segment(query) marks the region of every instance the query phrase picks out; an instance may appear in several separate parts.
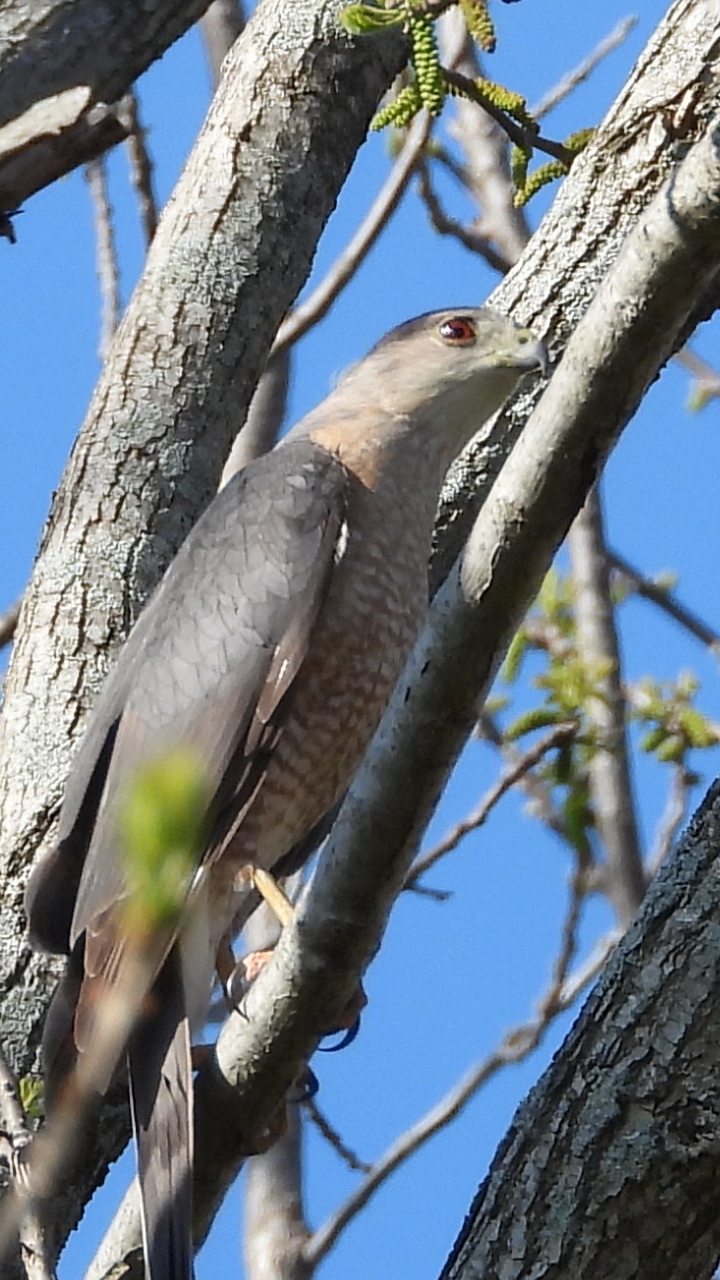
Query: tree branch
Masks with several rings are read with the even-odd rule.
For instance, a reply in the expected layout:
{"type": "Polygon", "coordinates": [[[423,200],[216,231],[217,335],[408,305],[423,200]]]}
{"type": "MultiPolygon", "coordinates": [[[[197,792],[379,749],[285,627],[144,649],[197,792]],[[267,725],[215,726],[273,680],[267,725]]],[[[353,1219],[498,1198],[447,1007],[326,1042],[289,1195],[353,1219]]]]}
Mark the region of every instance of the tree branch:
{"type": "MultiPolygon", "coordinates": [[[[264,0],[229,56],[224,79],[203,131],[155,236],[142,280],[128,308],[58,493],[25,603],[23,633],[17,635],[0,726],[0,799],[3,811],[2,849],[4,937],[2,1000],[7,1051],[14,1068],[24,1074],[36,1055],[42,1017],[58,965],[31,955],[17,933],[28,861],[50,839],[75,736],[112,653],[216,484],[223,459],[239,427],[276,330],[307,275],[317,241],[380,97],[403,61],[403,41],[398,37],[354,42],[337,29],[335,0],[297,0],[290,11],[278,0],[264,0]],[[42,662],[33,634],[45,635],[42,662]]],[[[128,1126],[121,1113],[100,1125],[100,1145],[58,1206],[58,1248],[128,1126]]]]}
{"type": "Polygon", "coordinates": [[[716,1139],[720,1115],[720,1081],[713,1028],[720,1017],[719,945],[716,914],[720,801],[716,785],[703,804],[673,860],[651,886],[639,916],[609,962],[559,1056],[519,1110],[442,1275],[442,1280],[464,1280],[469,1276],[501,1274],[509,1280],[523,1280],[542,1271],[592,1280],[612,1275],[644,1280],[709,1280],[720,1252],[720,1224],[716,1210],[720,1160],[716,1139]]]}
{"type": "Polygon", "coordinates": [[[107,0],[100,6],[93,0],[75,0],[69,6],[65,0],[33,0],[32,5],[20,0],[8,0],[0,10],[0,125],[21,116],[38,101],[86,85],[93,104],[114,102],[127,92],[140,75],[198,20],[208,5],[208,0],[107,0]]]}
{"type": "Polygon", "coordinates": [[[616,551],[607,548],[606,554],[609,564],[636,594],[652,602],[676,621],[691,634],[711,649],[720,651],[720,635],[697,615],[679,601],[671,591],[641,573],[616,551]]]}
{"type": "MultiPolygon", "coordinates": [[[[484,1060],[474,1067],[430,1110],[396,1139],[384,1154],[373,1164],[362,1183],[310,1238],[303,1253],[307,1263],[313,1271],[328,1253],[349,1223],[396,1170],[432,1137],[458,1118],[465,1106],[501,1069],[524,1060],[537,1048],[555,1017],[569,1007],[565,994],[565,982],[574,952],[583,892],[577,879],[572,886],[569,906],[562,932],[561,949],[555,964],[552,982],[538,1003],[538,1013],[523,1024],[508,1031],[501,1042],[484,1060]]],[[[600,965],[594,969],[585,968],[584,983],[591,981],[600,965]]],[[[572,988],[573,1000],[581,989],[575,982],[572,988]]]]}
{"type": "Polygon", "coordinates": [[[614,907],[620,924],[626,928],[643,899],[646,887],[630,772],[626,722],[626,705],[622,686],[621,659],[606,559],[603,520],[598,489],[594,486],[570,530],[568,541],[574,590],[574,605],[578,650],[585,662],[597,672],[594,682],[599,694],[588,700],[586,711],[595,734],[595,746],[588,765],[590,796],[596,829],[605,855],[604,865],[600,870],[602,886],[614,907]]]}
{"type": "Polygon", "coordinates": [[[397,207],[411,179],[431,131],[432,117],[423,110],[412,124],[402,149],[373,204],[352,238],[325,277],[306,301],[296,308],[280,328],[273,346],[273,355],[295,343],[325,315],[368,253],[397,207]]]}

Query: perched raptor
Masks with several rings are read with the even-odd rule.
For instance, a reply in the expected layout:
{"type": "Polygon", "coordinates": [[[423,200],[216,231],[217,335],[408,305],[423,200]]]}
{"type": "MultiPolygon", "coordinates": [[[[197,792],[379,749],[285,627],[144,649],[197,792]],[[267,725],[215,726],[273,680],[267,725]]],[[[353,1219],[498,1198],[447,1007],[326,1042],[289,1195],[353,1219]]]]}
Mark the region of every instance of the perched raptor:
{"type": "Polygon", "coordinates": [[[250,865],[281,873],[305,858],[356,770],[388,700],[428,606],[427,566],[436,504],[445,471],[467,441],[508,396],[523,373],[544,365],[544,350],[531,333],[486,309],[460,308],[421,316],[390,332],[270,453],[247,466],[218,494],[195,526],[135,625],[93,710],[67,785],[57,846],[33,871],[26,897],[31,936],[38,946],[70,955],[67,975],[48,1018],[44,1061],[49,1098],[56,1094],[69,1054],[58,1049],[57,1025],[69,1027],[74,1056],[88,1047],[98,1001],[118,982],[127,953],[124,908],[128,892],[120,813],[135,776],[178,746],[200,758],[209,782],[208,837],[178,920],[157,929],[143,1015],[127,1054],[143,1199],[147,1267],[150,1280],[185,1280],[193,1274],[190,1232],[191,1100],[190,1035],[203,1027],[219,944],[236,930],[248,892],[238,888],[240,868],[250,865]]]}

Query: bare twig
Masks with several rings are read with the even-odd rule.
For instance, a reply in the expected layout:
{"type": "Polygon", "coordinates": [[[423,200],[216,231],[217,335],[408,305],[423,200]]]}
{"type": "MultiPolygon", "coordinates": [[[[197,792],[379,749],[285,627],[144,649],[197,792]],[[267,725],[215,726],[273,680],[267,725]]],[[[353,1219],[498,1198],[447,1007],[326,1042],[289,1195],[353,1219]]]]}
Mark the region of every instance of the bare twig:
{"type": "Polygon", "coordinates": [[[448,835],[426,854],[419,858],[410,870],[405,883],[406,888],[414,887],[416,880],[445,855],[455,849],[467,834],[483,825],[496,805],[509,789],[524,778],[543,758],[550,751],[566,744],[575,736],[578,727],[573,723],[563,723],[555,726],[530,748],[518,756],[487,792],[473,812],[457,824],[448,835]]]}
{"type": "Polygon", "coordinates": [[[4,1256],[17,1234],[21,1223],[37,1206],[47,1202],[55,1193],[83,1135],[85,1120],[98,1098],[105,1090],[127,1042],[148,988],[154,962],[146,952],[142,939],[132,939],[117,982],[97,1005],[93,1037],[65,1081],[51,1116],[25,1149],[15,1182],[7,1191],[0,1205],[0,1259],[4,1256]]]}
{"type": "Polygon", "coordinates": [[[86,165],[86,176],[93,204],[96,239],[96,264],[101,296],[101,323],[99,353],[102,362],[106,360],[112,340],[120,318],[121,308],[119,289],[119,273],[112,214],[107,185],[107,174],[104,159],[100,157],[86,165]]]}
{"type": "MultiPolygon", "coordinates": [[[[537,1014],[506,1034],[501,1042],[484,1060],[471,1070],[432,1108],[417,1122],[402,1134],[373,1165],[363,1182],[311,1237],[305,1248],[304,1258],[310,1269],[315,1269],[335,1243],[342,1232],[391,1174],[433,1136],[454,1120],[482,1087],[505,1066],[522,1061],[538,1046],[551,1022],[569,1006],[564,994],[568,968],[575,950],[578,920],[585,890],[583,876],[575,876],[573,881],[568,909],[562,932],[561,946],[549,988],[539,1001],[537,1014]]],[[[607,956],[603,955],[593,968],[585,967],[585,986],[595,977],[607,956]]],[[[580,989],[576,982],[572,984],[573,1000],[580,989]]]]}
{"type": "Polygon", "coordinates": [[[588,782],[596,829],[606,858],[602,870],[602,882],[623,926],[627,926],[643,898],[646,887],[636,815],[636,803],[631,780],[626,725],[626,706],[622,686],[620,648],[616,629],[609,574],[605,554],[605,539],[599,493],[595,486],[569,532],[568,543],[574,587],[574,607],[578,649],[587,663],[595,669],[596,694],[587,699],[584,711],[595,731],[596,745],[587,765],[588,782]]]}
{"type": "Polygon", "coordinates": [[[369,1163],[362,1161],[354,1151],[348,1147],[340,1135],[317,1105],[314,1098],[309,1097],[304,1099],[302,1105],[311,1120],[327,1143],[334,1149],[339,1157],[351,1170],[368,1174],[372,1167],[369,1163]]]}
{"type": "Polygon", "coordinates": [[[559,82],[547,92],[539,102],[531,108],[530,113],[537,120],[541,119],[572,93],[580,83],[584,82],[604,59],[624,42],[637,23],[638,18],[632,15],[619,22],[607,36],[603,38],[580,64],[561,78],[559,82]]]}
{"type": "Polygon", "coordinates": [[[246,1280],[308,1280],[308,1270],[304,1260],[304,1248],[310,1235],[303,1211],[302,1194],[300,1113],[297,1104],[288,1106],[288,1129],[270,1149],[248,1161],[244,1203],[244,1229],[243,1248],[246,1280]]]}
{"type": "Polygon", "coordinates": [[[246,420],[236,436],[222,472],[219,488],[223,487],[231,478],[251,460],[272,448],[280,434],[286,410],[290,376],[291,358],[290,347],[271,355],[249,407],[246,420]]]}
{"type": "Polygon", "coordinates": [[[0,649],[8,644],[13,640],[20,612],[21,604],[21,599],[18,600],[0,615],[0,649]]]}
{"type": "MultiPolygon", "coordinates": [[[[514,205],[514,189],[509,168],[507,136],[503,129],[481,106],[458,96],[454,102],[454,111],[448,122],[448,132],[463,152],[465,163],[457,173],[478,211],[472,226],[474,233],[493,245],[503,262],[498,267],[504,274],[518,259],[530,237],[525,212],[514,205]]],[[[477,51],[477,46],[470,36],[460,10],[453,9],[443,16],[438,28],[441,56],[444,64],[473,80],[483,74],[477,51]]]]}
{"type": "Polygon", "coordinates": [[[509,264],[503,255],[495,250],[488,236],[471,225],[466,225],[448,215],[444,210],[430,180],[429,167],[425,160],[418,167],[418,192],[425,205],[432,226],[438,234],[453,236],[466,248],[482,257],[495,270],[504,275],[509,268],[509,264]]]}
{"type": "MultiPolygon", "coordinates": [[[[310,1231],[303,1209],[302,1115],[298,1103],[287,1103],[287,1127],[269,1149],[249,1159],[246,1167],[243,1194],[243,1246],[246,1280],[306,1280],[307,1273],[302,1256],[310,1231]]],[[[247,922],[243,936],[245,945],[253,951],[262,951],[271,948],[277,943],[281,930],[280,920],[265,900],[247,922]]],[[[285,885],[286,894],[294,903],[302,884],[302,873],[296,873],[285,885]]]]}
{"type": "Polygon", "coordinates": [[[586,959],[569,974],[563,983],[561,997],[563,1009],[570,1008],[579,994],[593,981],[605,964],[610,955],[623,936],[623,931],[619,929],[613,929],[596,941],[591,952],[586,959]]]}
{"type": "Polygon", "coordinates": [[[218,86],[221,76],[222,65],[232,45],[241,32],[245,24],[245,16],[242,4],[237,0],[214,0],[200,19],[200,27],[214,90],[218,86]]]}
{"type": "Polygon", "coordinates": [[[146,132],[140,120],[138,100],[135,92],[131,91],[119,102],[119,115],[128,132],[126,148],[129,161],[131,182],[137,194],[146,247],[151,243],[157,227],[158,213],[157,204],[153,187],[153,167],[146,141],[146,132]]]}
{"type": "MultiPolygon", "coordinates": [[[[563,815],[552,799],[552,787],[531,770],[518,779],[518,785],[528,798],[528,810],[541,821],[565,843],[572,844],[563,815]]],[[[521,753],[515,744],[507,741],[488,711],[484,709],[479,718],[476,730],[478,736],[498,750],[512,766],[520,760],[521,753]]]]}
{"type": "Polygon", "coordinates": [[[687,346],[676,354],[676,360],[691,372],[695,377],[700,389],[706,398],[720,398],[720,373],[687,346]]]}
{"type": "MultiPolygon", "coordinates": [[[[0,1112],[4,1133],[9,1143],[11,1166],[14,1166],[18,1153],[25,1147],[32,1137],[20,1099],[16,1080],[3,1053],[0,1048],[0,1112]]],[[[30,1208],[21,1222],[19,1232],[22,1263],[28,1280],[52,1280],[54,1273],[49,1256],[41,1217],[30,1208]]]]}
{"type": "Polygon", "coordinates": [[[273,347],[273,354],[297,342],[329,309],[339,294],[355,273],[396,209],[415,170],[431,131],[432,119],[427,111],[423,111],[418,116],[408,132],[405,143],[387,179],[357,231],[325,277],[305,302],[296,308],[280,328],[273,347]]]}
{"type": "Polygon", "coordinates": [[[692,784],[692,775],[681,761],[673,766],[669,791],[665,809],[659,824],[654,847],[647,864],[646,873],[649,881],[654,877],[670,853],[676,836],[684,819],[689,795],[692,784]]]}
{"type": "Polygon", "coordinates": [[[655,604],[704,644],[716,652],[720,651],[720,634],[679,601],[672,592],[644,575],[619,553],[606,547],[605,554],[609,565],[613,568],[635,593],[655,604]]]}
{"type": "Polygon", "coordinates": [[[21,116],[0,128],[0,211],[17,211],[20,205],[33,194],[80,164],[92,161],[125,137],[125,130],[116,108],[94,102],[89,86],[80,84],[36,103],[21,116]]]}

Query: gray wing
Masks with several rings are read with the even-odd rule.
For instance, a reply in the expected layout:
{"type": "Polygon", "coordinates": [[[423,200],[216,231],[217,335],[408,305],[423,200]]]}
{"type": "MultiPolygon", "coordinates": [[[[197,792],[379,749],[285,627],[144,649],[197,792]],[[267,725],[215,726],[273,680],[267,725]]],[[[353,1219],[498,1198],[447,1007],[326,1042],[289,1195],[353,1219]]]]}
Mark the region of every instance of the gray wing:
{"type": "Polygon", "coordinates": [[[187,538],[156,593],[134,627],[94,711],[68,785],[56,852],[34,872],[26,899],[32,934],[42,946],[62,940],[67,951],[78,935],[101,920],[124,894],[123,852],[117,833],[118,808],[127,785],[142,767],[178,745],[194,750],[202,761],[218,806],[237,794],[244,774],[251,779],[264,752],[266,727],[278,714],[306,652],[312,627],[329,584],[346,507],[348,476],[340,461],[310,440],[288,441],[247,467],[216,497],[187,538]]]}

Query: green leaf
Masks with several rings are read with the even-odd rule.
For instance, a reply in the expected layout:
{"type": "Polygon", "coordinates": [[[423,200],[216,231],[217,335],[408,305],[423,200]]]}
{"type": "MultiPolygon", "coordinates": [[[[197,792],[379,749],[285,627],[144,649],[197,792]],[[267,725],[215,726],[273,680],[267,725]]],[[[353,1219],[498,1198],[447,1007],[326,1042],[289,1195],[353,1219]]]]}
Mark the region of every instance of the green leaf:
{"type": "Polygon", "coordinates": [[[640,738],[640,745],[642,750],[648,753],[654,753],[665,740],[668,735],[667,730],[662,724],[652,729],[640,738]]]}
{"type": "Polygon", "coordinates": [[[516,740],[536,730],[553,726],[563,719],[558,709],[540,707],[529,711],[520,716],[506,731],[504,737],[509,741],[516,740]]]}
{"type": "Polygon", "coordinates": [[[202,763],[191,752],[177,750],[148,765],[140,771],[129,791],[121,817],[121,822],[126,852],[126,879],[129,892],[128,927],[141,933],[174,921],[181,910],[200,856],[209,801],[209,792],[202,763]]]}
{"type": "Polygon", "coordinates": [[[28,1075],[19,1078],[18,1085],[21,1106],[26,1116],[33,1120],[38,1120],[42,1118],[44,1113],[43,1095],[44,1091],[43,1079],[28,1075]]]}
{"type": "Polygon", "coordinates": [[[687,707],[679,712],[678,717],[679,723],[685,734],[689,747],[704,749],[717,744],[717,736],[710,723],[696,708],[687,707]]]}
{"type": "Polygon", "coordinates": [[[687,748],[684,738],[677,734],[669,734],[656,750],[656,755],[658,760],[664,763],[681,763],[684,757],[687,748]]]}
{"type": "Polygon", "coordinates": [[[389,9],[379,8],[374,5],[360,3],[347,6],[339,14],[340,24],[352,35],[363,35],[372,33],[390,26],[402,24],[406,18],[406,11],[402,9],[389,9]]]}
{"type": "Polygon", "coordinates": [[[524,658],[527,652],[528,642],[527,632],[522,626],[515,634],[508,648],[501,670],[501,677],[506,684],[511,684],[516,681],[524,658]]]}

